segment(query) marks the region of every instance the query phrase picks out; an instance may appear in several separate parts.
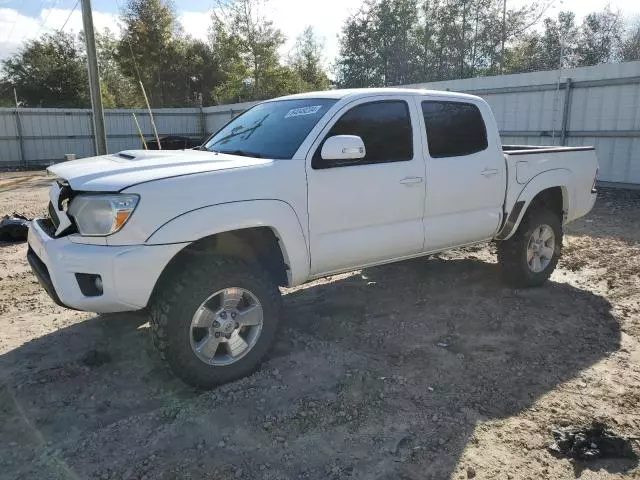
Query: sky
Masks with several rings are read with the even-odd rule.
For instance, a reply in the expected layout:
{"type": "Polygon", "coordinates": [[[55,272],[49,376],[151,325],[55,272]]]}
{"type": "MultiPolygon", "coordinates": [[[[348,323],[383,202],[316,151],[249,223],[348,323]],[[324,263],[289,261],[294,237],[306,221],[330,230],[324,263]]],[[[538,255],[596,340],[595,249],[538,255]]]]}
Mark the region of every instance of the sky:
{"type": "MultiPolygon", "coordinates": [[[[329,67],[339,52],[338,35],[346,18],[358,10],[363,0],[268,0],[263,13],[287,36],[287,42],[280,51],[285,56],[306,26],[311,25],[325,43],[325,63],[329,67]]],[[[0,60],[17,51],[25,40],[37,37],[43,33],[60,29],[69,17],[64,31],[77,33],[83,28],[79,6],[71,13],[77,0],[0,0],[0,60]]],[[[640,0],[554,0],[548,14],[554,16],[560,10],[571,10],[575,12],[579,20],[589,12],[601,10],[608,4],[614,10],[618,9],[627,17],[640,19],[640,0]]],[[[210,22],[210,10],[213,2],[206,0],[174,0],[180,21],[186,33],[196,38],[205,39],[210,22]]],[[[100,31],[106,27],[118,33],[118,1],[121,5],[127,0],[92,0],[95,28],[100,31]]],[[[520,6],[528,2],[524,0],[507,0],[507,5],[520,6]]]]}

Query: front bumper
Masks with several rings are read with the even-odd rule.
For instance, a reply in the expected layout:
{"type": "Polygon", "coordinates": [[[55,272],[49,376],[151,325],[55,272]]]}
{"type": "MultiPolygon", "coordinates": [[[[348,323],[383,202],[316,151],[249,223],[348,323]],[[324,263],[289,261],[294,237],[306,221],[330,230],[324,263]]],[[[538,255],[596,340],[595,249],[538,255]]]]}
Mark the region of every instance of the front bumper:
{"type": "Polygon", "coordinates": [[[29,248],[27,258],[31,267],[39,282],[57,304],[70,308],[100,313],[104,313],[139,310],[146,306],[157,280],[171,258],[183,248],[186,244],[117,246],[90,245],[72,242],[69,237],[53,238],[46,230],[46,224],[39,218],[31,222],[28,237],[29,248]],[[103,294],[96,296],[83,296],[75,273],[82,273],[100,275],[103,286],[103,294]]]}

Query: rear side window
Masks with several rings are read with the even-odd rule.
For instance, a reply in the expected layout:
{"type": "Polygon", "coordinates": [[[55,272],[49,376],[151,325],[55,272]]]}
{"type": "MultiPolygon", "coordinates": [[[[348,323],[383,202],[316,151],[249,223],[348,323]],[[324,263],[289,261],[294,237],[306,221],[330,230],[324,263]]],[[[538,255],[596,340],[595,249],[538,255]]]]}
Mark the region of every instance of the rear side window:
{"type": "Polygon", "coordinates": [[[480,111],[477,106],[469,103],[444,101],[422,101],[422,108],[426,129],[430,157],[438,158],[468,155],[485,150],[488,146],[486,128],[480,111]]]}
{"type": "MultiPolygon", "coordinates": [[[[346,112],[334,125],[324,139],[337,135],[356,135],[362,138],[366,149],[366,154],[365,158],[346,165],[358,165],[412,160],[413,156],[413,135],[408,106],[405,101],[378,101],[359,105],[346,112]]],[[[342,162],[336,162],[329,160],[323,160],[320,155],[322,143],[314,155],[312,164],[313,168],[328,168],[338,166],[347,166],[342,162]]]]}

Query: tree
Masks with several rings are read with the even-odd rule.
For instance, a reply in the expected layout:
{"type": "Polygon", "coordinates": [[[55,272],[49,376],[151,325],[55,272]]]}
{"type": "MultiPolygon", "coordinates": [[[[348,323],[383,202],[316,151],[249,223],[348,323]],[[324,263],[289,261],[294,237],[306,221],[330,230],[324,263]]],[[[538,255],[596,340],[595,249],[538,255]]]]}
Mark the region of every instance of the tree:
{"type": "Polygon", "coordinates": [[[99,70],[101,79],[103,102],[104,108],[125,107],[140,107],[144,106],[144,101],[137,80],[133,77],[125,75],[117,59],[119,42],[108,28],[100,32],[96,32],[96,46],[99,70]]]}
{"type": "Polygon", "coordinates": [[[640,60],[640,22],[638,22],[633,26],[632,26],[622,39],[620,47],[620,57],[622,61],[631,61],[640,60]]]}
{"type": "Polygon", "coordinates": [[[413,80],[417,51],[417,45],[414,37],[417,23],[416,11],[417,7],[416,0],[391,0],[385,1],[367,0],[360,11],[346,21],[340,42],[340,54],[336,70],[338,82],[341,86],[387,86],[404,84],[413,80]]]}
{"type": "Polygon", "coordinates": [[[601,12],[592,13],[586,16],[581,27],[577,44],[576,53],[576,66],[588,66],[615,61],[617,53],[617,47],[620,43],[622,38],[622,23],[620,13],[614,12],[607,8],[601,12]]]}
{"type": "Polygon", "coordinates": [[[225,81],[214,91],[219,101],[258,100],[300,91],[302,87],[300,79],[292,69],[281,65],[278,50],[285,43],[285,38],[281,31],[273,26],[273,22],[267,20],[262,11],[263,0],[220,0],[213,12],[212,38],[214,51],[231,60],[230,66],[221,61],[225,81]]]}
{"type": "Polygon", "coordinates": [[[576,66],[576,61],[580,32],[575,23],[575,16],[573,12],[565,11],[559,13],[557,19],[545,18],[543,22],[544,30],[541,35],[536,32],[525,34],[511,46],[506,55],[506,72],[513,73],[548,70],[552,70],[560,68],[568,68],[576,66]]]}
{"type": "Polygon", "coordinates": [[[223,78],[220,61],[211,45],[202,41],[188,38],[183,41],[183,55],[184,73],[186,76],[188,95],[195,104],[212,105],[216,102],[213,92],[217,85],[220,84],[223,78]]]}
{"type": "Polygon", "coordinates": [[[541,35],[536,32],[526,34],[516,43],[505,51],[505,60],[504,73],[519,73],[539,71],[547,69],[546,60],[546,54],[543,49],[541,35]]]}
{"type": "Polygon", "coordinates": [[[381,85],[377,66],[372,57],[376,47],[372,32],[372,13],[368,10],[362,7],[357,13],[348,19],[343,27],[340,43],[340,50],[335,69],[337,83],[341,88],[366,87],[373,87],[381,85]]]}
{"type": "Polygon", "coordinates": [[[308,25],[303,32],[297,39],[289,58],[289,62],[294,71],[304,83],[303,90],[324,90],[330,87],[330,81],[322,66],[322,56],[323,44],[316,36],[312,27],[308,25]]]}
{"type": "Polygon", "coordinates": [[[249,78],[250,76],[249,68],[245,63],[241,55],[240,39],[235,35],[231,33],[229,28],[225,25],[223,21],[213,16],[213,24],[210,30],[210,39],[214,55],[218,60],[221,66],[221,80],[213,89],[211,95],[214,99],[215,103],[226,103],[239,102],[251,99],[252,95],[249,78]]]}
{"type": "MultiPolygon", "coordinates": [[[[162,0],[128,0],[121,13],[121,18],[123,26],[120,42],[117,49],[116,59],[122,70],[129,77],[137,80],[139,76],[145,88],[152,106],[157,107],[172,104],[184,104],[185,98],[176,98],[175,86],[170,78],[175,72],[173,61],[180,57],[174,36],[178,31],[177,17],[172,4],[162,0]]],[[[178,96],[182,96],[184,92],[180,91],[178,96]]]]}
{"type": "Polygon", "coordinates": [[[28,41],[20,52],[7,59],[2,61],[4,74],[0,89],[13,95],[13,87],[17,90],[18,95],[24,106],[35,107],[90,107],[90,102],[88,88],[86,61],[79,45],[74,37],[66,33],[58,32],[54,34],[46,34],[35,40],[28,41]]]}
{"type": "Polygon", "coordinates": [[[501,54],[502,37],[508,43],[523,36],[527,29],[538,21],[543,10],[536,5],[510,9],[506,11],[504,30],[502,19],[503,0],[371,0],[367,0],[363,7],[345,22],[340,43],[340,52],[336,72],[340,86],[383,86],[451,79],[471,76],[497,74],[505,62],[501,54]]]}

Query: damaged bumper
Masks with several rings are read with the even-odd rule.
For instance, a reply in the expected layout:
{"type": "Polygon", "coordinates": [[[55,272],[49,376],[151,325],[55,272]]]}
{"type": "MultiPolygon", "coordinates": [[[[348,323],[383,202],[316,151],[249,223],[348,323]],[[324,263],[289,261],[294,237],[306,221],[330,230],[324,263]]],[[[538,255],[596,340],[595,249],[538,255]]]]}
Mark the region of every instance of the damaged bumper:
{"type": "Polygon", "coordinates": [[[34,273],[45,290],[57,304],[70,308],[100,313],[105,313],[138,310],[146,306],[158,278],[169,261],[177,252],[183,248],[185,244],[157,245],[112,246],[81,244],[71,241],[70,236],[55,238],[49,219],[36,219],[31,223],[28,236],[29,248],[27,258],[34,273]]]}

